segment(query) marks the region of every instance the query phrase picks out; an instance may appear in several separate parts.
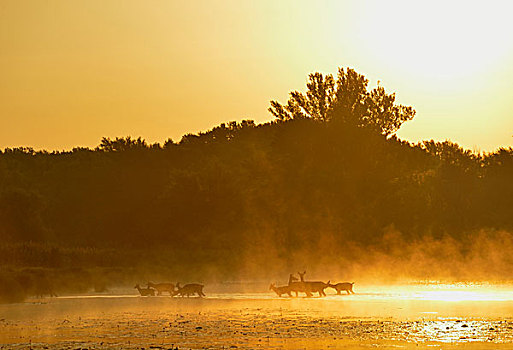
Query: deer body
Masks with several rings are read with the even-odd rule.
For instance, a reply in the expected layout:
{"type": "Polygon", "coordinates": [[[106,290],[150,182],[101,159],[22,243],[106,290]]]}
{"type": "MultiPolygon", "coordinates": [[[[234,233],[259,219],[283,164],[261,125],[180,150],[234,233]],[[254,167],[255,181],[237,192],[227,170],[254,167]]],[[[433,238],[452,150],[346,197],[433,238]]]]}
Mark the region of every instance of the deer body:
{"type": "Polygon", "coordinates": [[[306,274],[306,270],[302,273],[298,272],[299,276],[300,276],[301,282],[305,284],[305,288],[311,293],[315,293],[315,292],[319,293],[319,297],[324,296],[326,296],[324,289],[326,289],[329,285],[330,281],[327,282],[329,283],[325,283],[321,281],[304,281],[304,275],[306,274]]]}
{"type": "Polygon", "coordinates": [[[175,285],[172,283],[157,283],[157,284],[150,282],[147,283],[148,287],[148,288],[152,288],[156,290],[157,291],[157,295],[162,295],[163,292],[167,292],[170,294],[169,295],[173,296],[175,289],[175,285]]]}
{"type": "Polygon", "coordinates": [[[280,298],[283,294],[287,294],[291,297],[292,296],[291,291],[291,287],[288,285],[284,286],[276,287],[274,283],[272,283],[269,288],[271,290],[273,290],[280,298]]]}
{"type": "Polygon", "coordinates": [[[186,296],[189,297],[192,295],[196,294],[200,297],[206,296],[203,292],[204,285],[200,284],[187,284],[182,287],[181,288],[178,282],[176,285],[177,290],[175,291],[174,291],[173,295],[179,295],[182,297],[186,296]]]}
{"type": "Polygon", "coordinates": [[[306,284],[303,282],[298,282],[298,279],[291,274],[289,276],[288,288],[289,287],[291,292],[295,292],[296,296],[297,297],[298,297],[298,293],[301,292],[305,293],[308,297],[311,297],[312,295],[306,284]]]}
{"type": "Polygon", "coordinates": [[[353,288],[354,282],[351,283],[347,282],[343,282],[341,283],[333,284],[329,284],[329,288],[330,287],[336,290],[338,295],[342,294],[341,293],[341,291],[346,291],[348,295],[349,294],[355,294],[352,288],[353,288]]]}
{"type": "Polygon", "coordinates": [[[137,284],[134,288],[138,290],[141,296],[154,296],[155,294],[155,290],[150,288],[141,288],[139,284],[137,284]]]}

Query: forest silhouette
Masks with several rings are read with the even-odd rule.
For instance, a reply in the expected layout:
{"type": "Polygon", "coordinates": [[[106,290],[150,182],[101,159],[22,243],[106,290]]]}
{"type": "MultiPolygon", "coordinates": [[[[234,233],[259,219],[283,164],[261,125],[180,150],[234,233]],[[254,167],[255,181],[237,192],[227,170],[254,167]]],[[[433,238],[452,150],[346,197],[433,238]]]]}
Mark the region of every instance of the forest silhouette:
{"type": "Polygon", "coordinates": [[[395,134],[402,124],[415,116],[414,108],[396,104],[394,94],[388,94],[382,86],[370,90],[364,76],[349,68],[339,70],[337,77],[317,73],[309,75],[306,93],[293,91],[285,105],[272,100],[270,112],[276,117],[274,121],[258,125],[250,120],[222,124],[206,132],[184,135],[180,141],[150,144],[138,137],[103,138],[97,148],[79,148],[60,152],[36,151],[28,147],[7,148],[0,153],[0,282],[23,285],[35,285],[34,279],[43,277],[47,284],[64,276],[78,276],[82,290],[97,283],[100,275],[107,281],[129,279],[121,271],[159,271],[167,276],[191,276],[198,279],[266,276],[305,267],[320,271],[322,266],[354,280],[365,271],[375,276],[399,271],[414,278],[454,278],[509,279],[513,276],[513,258],[509,256],[513,243],[513,164],[513,148],[502,148],[490,153],[471,152],[452,142],[426,141],[414,144],[399,139],[395,134]]]}

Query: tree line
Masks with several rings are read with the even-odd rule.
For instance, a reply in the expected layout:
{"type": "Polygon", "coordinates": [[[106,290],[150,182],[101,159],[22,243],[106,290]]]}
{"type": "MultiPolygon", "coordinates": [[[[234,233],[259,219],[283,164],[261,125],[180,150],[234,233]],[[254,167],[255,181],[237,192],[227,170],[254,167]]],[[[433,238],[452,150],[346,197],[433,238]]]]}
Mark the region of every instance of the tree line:
{"type": "MultiPolygon", "coordinates": [[[[270,112],[276,117],[274,121],[258,125],[250,120],[222,124],[205,132],[184,135],[180,141],[149,144],[139,137],[103,138],[97,148],[80,148],[59,152],[36,151],[25,147],[4,149],[0,154],[0,234],[3,244],[40,244],[44,246],[101,249],[147,250],[165,247],[170,256],[153,256],[153,260],[182,261],[192,266],[214,264],[228,267],[248,258],[248,254],[265,256],[269,251],[286,260],[293,252],[322,247],[346,251],[350,256],[352,246],[388,249],[383,239],[391,230],[401,232],[401,238],[409,243],[429,236],[437,240],[446,237],[459,241],[469,240],[482,229],[494,231],[513,230],[513,148],[504,148],[488,153],[471,152],[450,141],[441,142],[429,141],[413,144],[400,139],[394,134],[403,123],[414,118],[415,111],[412,107],[395,104],[395,94],[388,94],[382,86],[369,90],[367,78],[351,69],[340,69],[337,77],[317,73],[309,75],[306,93],[293,91],[285,105],[272,100],[270,112]]],[[[12,264],[25,264],[26,259],[22,250],[12,264]]]]}

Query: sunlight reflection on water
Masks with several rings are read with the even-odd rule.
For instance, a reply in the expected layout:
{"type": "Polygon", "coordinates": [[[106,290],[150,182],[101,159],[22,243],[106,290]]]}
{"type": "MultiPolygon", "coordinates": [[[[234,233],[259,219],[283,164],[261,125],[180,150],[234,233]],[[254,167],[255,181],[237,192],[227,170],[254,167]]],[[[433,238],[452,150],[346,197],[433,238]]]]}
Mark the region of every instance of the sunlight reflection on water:
{"type": "MultiPolygon", "coordinates": [[[[430,342],[451,343],[488,342],[513,344],[513,285],[471,284],[415,284],[392,286],[355,285],[355,295],[336,295],[332,289],[326,289],[327,296],[308,298],[303,295],[298,298],[278,297],[262,284],[247,293],[241,292],[242,282],[239,287],[207,284],[205,288],[206,298],[183,298],[166,296],[140,297],[130,288],[111,289],[110,293],[67,296],[35,300],[39,303],[26,303],[0,306],[0,314],[3,318],[18,321],[9,323],[9,328],[14,336],[23,335],[24,329],[36,322],[38,327],[47,327],[48,334],[53,334],[63,328],[70,328],[74,338],[81,332],[85,334],[95,328],[100,335],[110,328],[126,336],[148,337],[147,331],[156,325],[155,332],[165,332],[166,336],[180,337],[183,331],[198,336],[191,340],[205,345],[214,337],[221,340],[234,334],[244,334],[249,349],[263,337],[278,339],[347,339],[358,341],[394,341],[425,344],[430,342]],[[128,320],[126,324],[119,320],[128,320]]],[[[223,344],[230,342],[233,338],[226,338],[223,344]]]]}
{"type": "Polygon", "coordinates": [[[467,284],[442,284],[389,287],[382,288],[381,292],[372,291],[368,293],[362,293],[363,298],[405,300],[422,300],[455,302],[462,301],[508,301],[513,300],[513,286],[509,285],[503,286],[478,285],[473,283],[467,284]]]}

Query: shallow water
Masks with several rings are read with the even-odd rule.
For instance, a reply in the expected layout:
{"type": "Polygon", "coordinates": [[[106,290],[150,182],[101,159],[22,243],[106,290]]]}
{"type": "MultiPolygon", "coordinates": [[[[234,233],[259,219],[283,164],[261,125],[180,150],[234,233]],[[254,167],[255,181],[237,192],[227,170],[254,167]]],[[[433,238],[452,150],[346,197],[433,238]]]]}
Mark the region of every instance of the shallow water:
{"type": "Polygon", "coordinates": [[[279,298],[271,292],[247,293],[236,292],[227,293],[223,286],[206,287],[207,298],[140,297],[130,289],[118,289],[106,294],[71,295],[54,298],[34,299],[18,304],[0,305],[0,343],[10,348],[103,348],[129,348],[154,347],[169,348],[173,343],[181,349],[226,348],[233,346],[246,349],[263,348],[334,348],[436,346],[492,346],[513,347],[513,286],[470,285],[436,285],[370,286],[355,286],[355,295],[337,295],[327,289],[328,296],[323,298],[279,298]]]}

